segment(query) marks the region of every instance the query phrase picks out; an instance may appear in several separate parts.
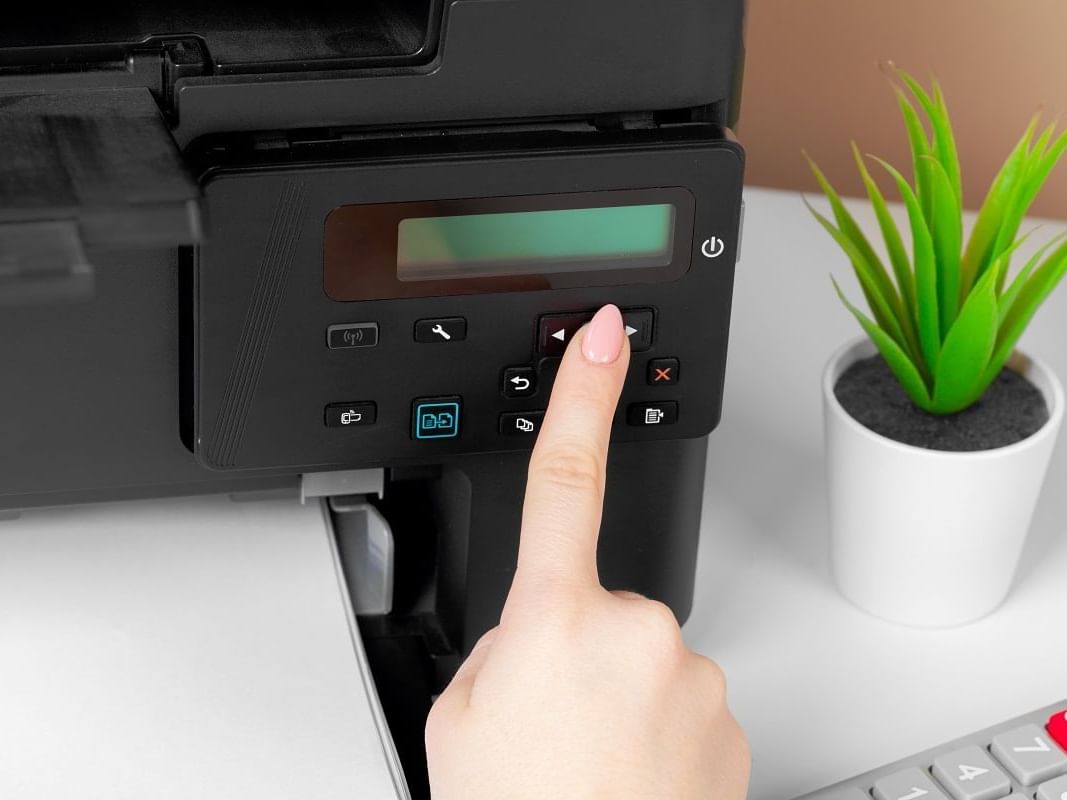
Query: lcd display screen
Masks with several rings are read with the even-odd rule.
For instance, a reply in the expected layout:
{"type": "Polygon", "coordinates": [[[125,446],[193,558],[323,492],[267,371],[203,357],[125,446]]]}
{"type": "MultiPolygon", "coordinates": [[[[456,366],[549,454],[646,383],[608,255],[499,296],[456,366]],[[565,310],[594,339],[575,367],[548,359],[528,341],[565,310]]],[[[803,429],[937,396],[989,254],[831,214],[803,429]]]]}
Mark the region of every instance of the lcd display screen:
{"type": "Polygon", "coordinates": [[[323,243],[325,292],[333,301],[349,301],[450,296],[666,282],[678,279],[691,267],[694,242],[695,201],[691,192],[681,186],[549,194],[478,197],[344,205],[334,208],[326,218],[323,243]]]}
{"type": "Polygon", "coordinates": [[[675,235],[676,208],[673,204],[654,204],[524,211],[401,219],[397,227],[397,279],[404,282],[520,275],[535,273],[577,273],[603,270],[608,263],[612,269],[637,269],[663,267],[672,263],[675,235]]]}

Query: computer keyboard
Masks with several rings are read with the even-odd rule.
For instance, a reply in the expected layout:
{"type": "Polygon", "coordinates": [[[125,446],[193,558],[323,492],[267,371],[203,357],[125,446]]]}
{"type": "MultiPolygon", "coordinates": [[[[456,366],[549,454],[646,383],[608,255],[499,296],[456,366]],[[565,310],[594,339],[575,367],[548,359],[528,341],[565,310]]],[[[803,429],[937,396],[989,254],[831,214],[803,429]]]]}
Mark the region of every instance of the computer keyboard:
{"type": "Polygon", "coordinates": [[[1067,800],[1067,700],[1059,704],[1015,719],[806,795],[799,800],[971,800],[1067,800]]]}

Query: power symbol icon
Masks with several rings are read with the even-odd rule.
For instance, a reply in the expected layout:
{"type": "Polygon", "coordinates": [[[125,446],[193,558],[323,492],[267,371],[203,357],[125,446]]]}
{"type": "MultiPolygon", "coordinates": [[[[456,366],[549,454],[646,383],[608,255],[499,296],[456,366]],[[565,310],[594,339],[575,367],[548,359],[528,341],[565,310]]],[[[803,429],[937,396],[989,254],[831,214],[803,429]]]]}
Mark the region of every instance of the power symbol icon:
{"type": "Polygon", "coordinates": [[[713,236],[703,242],[701,249],[703,255],[709,259],[715,259],[721,256],[725,250],[725,241],[719,237],[713,236]]]}

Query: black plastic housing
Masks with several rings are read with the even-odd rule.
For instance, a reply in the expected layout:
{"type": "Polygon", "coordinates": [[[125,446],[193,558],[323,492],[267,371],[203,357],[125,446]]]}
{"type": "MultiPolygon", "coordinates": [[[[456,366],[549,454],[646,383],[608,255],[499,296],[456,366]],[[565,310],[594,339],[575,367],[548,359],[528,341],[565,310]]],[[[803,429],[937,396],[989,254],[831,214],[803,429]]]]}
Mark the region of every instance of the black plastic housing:
{"type": "MultiPolygon", "coordinates": [[[[655,318],[651,349],[634,355],[630,378],[623,393],[613,439],[627,441],[691,438],[708,434],[718,422],[724,372],[743,165],[740,149],[711,125],[689,125],[670,131],[479,137],[436,142],[436,154],[414,139],[379,154],[353,146],[355,157],[345,161],[334,148],[330,160],[306,160],[211,169],[203,180],[209,239],[198,248],[194,277],[192,364],[192,447],[206,466],[217,470],[297,468],[302,471],[421,463],[446,456],[528,448],[533,441],[499,434],[497,421],[502,413],[545,410],[556,363],[538,351],[538,319],[549,313],[592,311],[608,301],[625,308],[650,309],[655,318]],[[565,288],[348,302],[330,300],[323,288],[324,225],[335,209],[345,204],[557,194],[565,204],[567,193],[647,189],[669,186],[691,202],[695,215],[677,255],[682,273],[678,279],[599,286],[565,288]],[[460,435],[452,440],[420,441],[410,435],[413,400],[457,396],[462,406],[460,435]],[[377,423],[344,430],[323,426],[323,408],[334,403],[376,402],[377,423]],[[678,401],[682,410],[676,425],[628,426],[625,410],[633,403],[678,401]],[[419,343],[412,334],[418,319],[465,318],[465,341],[419,343]],[[325,346],[329,327],[373,322],[379,332],[376,346],[336,349],[325,346]],[[518,400],[503,396],[500,379],[505,368],[529,365],[541,375],[536,395],[518,400]],[[686,381],[671,387],[647,386],[647,360],[665,355],[687,363],[686,381]],[[702,255],[703,243],[713,236],[725,242],[725,250],[714,260],[702,255]]],[[[354,251],[351,269],[361,270],[359,254],[354,251]]],[[[617,283],[632,274],[620,268],[617,283]]]]}
{"type": "Polygon", "coordinates": [[[661,598],[684,620],[691,606],[708,434],[720,420],[744,155],[727,130],[737,119],[743,48],[744,0],[371,0],[344,5],[260,3],[255,11],[197,0],[191,3],[119,2],[61,16],[29,7],[7,10],[0,36],[0,404],[0,514],[30,507],[207,493],[298,493],[302,473],[380,467],[387,476],[382,508],[398,539],[394,613],[360,620],[376,679],[415,797],[427,796],[420,731],[429,703],[482,632],[496,623],[514,566],[529,442],[499,437],[497,414],[545,407],[555,363],[536,354],[536,320],[544,312],[587,312],[607,302],[654,311],[656,330],[651,349],[636,356],[615,430],[599,559],[604,584],[661,598]],[[680,186],[695,198],[690,263],[679,279],[480,295],[339,303],[322,291],[322,232],[328,212],[343,203],[634,189],[680,186]],[[463,394],[469,434],[454,442],[414,443],[408,434],[413,397],[463,394]],[[416,319],[466,317],[471,336],[458,362],[416,347],[409,332],[416,319]],[[354,359],[327,350],[325,332],[329,324],[378,321],[382,344],[354,359]],[[339,435],[322,424],[325,404],[363,399],[377,401],[380,425],[339,435]],[[657,430],[626,425],[625,404],[650,400],[678,401],[679,424],[657,430]],[[501,370],[513,365],[533,365],[542,381],[538,395],[523,402],[502,398],[501,370]],[[683,379],[676,387],[647,386],[646,361],[661,356],[681,358],[683,379]],[[712,262],[702,252],[711,238],[723,245],[712,262]]]}

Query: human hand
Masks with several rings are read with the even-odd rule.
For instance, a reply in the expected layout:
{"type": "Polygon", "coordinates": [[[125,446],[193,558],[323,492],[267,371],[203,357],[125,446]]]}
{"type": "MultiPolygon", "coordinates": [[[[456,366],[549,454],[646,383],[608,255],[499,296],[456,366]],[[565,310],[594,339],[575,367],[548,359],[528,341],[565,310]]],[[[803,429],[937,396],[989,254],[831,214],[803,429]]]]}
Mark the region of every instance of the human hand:
{"type": "Polygon", "coordinates": [[[599,583],[596,559],[611,424],[629,363],[629,346],[618,309],[608,305],[572,340],[559,371],[546,417],[530,462],[517,570],[498,627],[485,634],[431,710],[425,735],[433,800],[510,800],[568,798],[743,800],[748,786],[749,756],[743,733],[726,706],[724,677],[715,663],[686,649],[676,619],[666,606],[633,594],[607,592],[599,583]]]}

